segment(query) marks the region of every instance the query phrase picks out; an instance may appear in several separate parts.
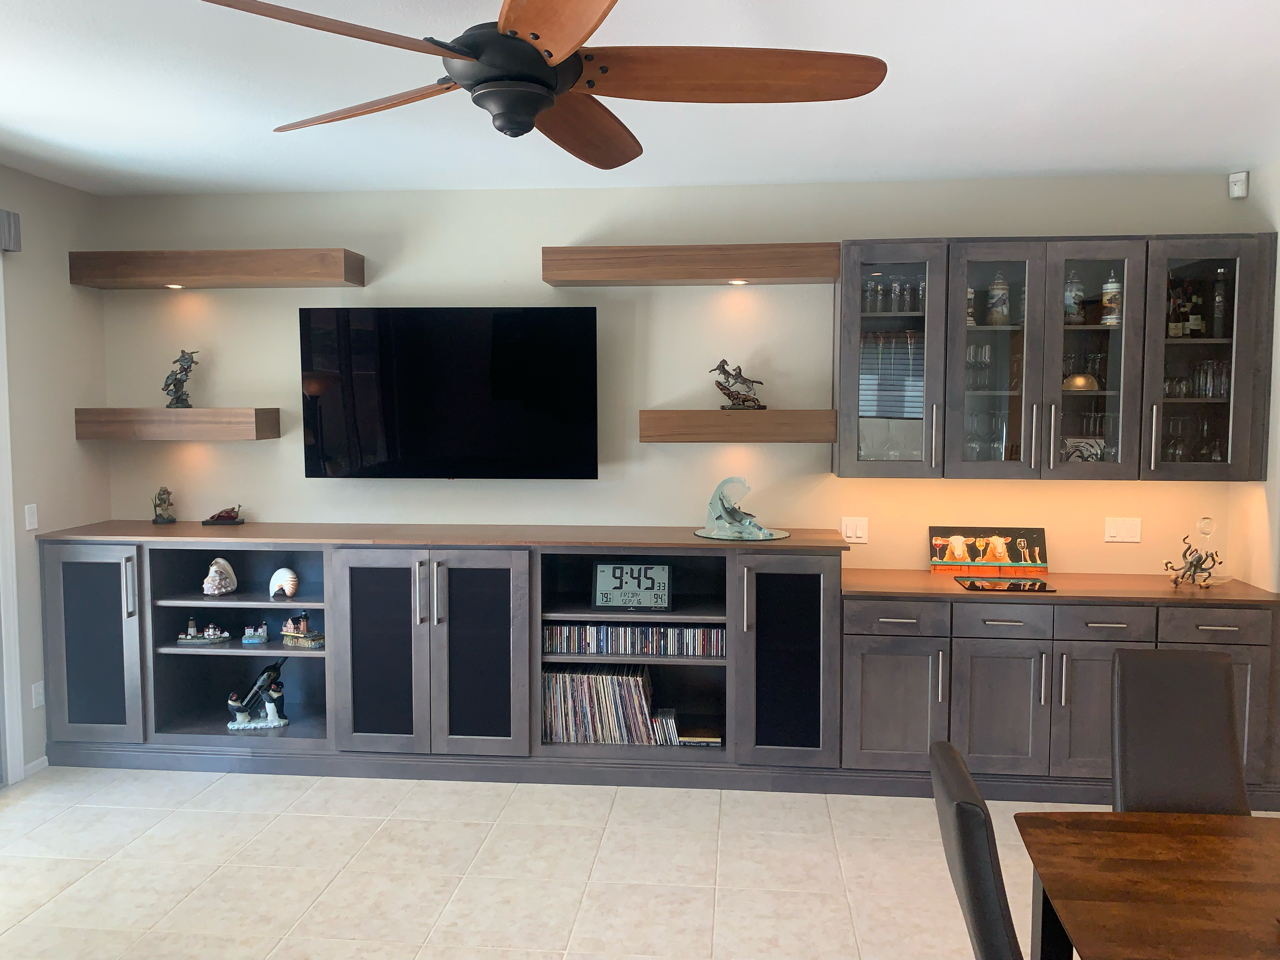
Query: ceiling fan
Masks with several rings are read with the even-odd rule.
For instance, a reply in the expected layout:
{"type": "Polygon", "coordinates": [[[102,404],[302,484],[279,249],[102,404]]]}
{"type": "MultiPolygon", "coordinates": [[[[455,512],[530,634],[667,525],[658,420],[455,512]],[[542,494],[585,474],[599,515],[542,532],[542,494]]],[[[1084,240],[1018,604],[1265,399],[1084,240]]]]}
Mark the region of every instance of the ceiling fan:
{"type": "Polygon", "coordinates": [[[408,37],[255,0],[205,0],[210,3],[317,30],[442,57],[446,75],[435,83],[278,127],[279,133],[361,116],[420,101],[461,88],[470,93],[473,102],[490,113],[496,130],[515,138],[536,129],[574,156],[601,169],[613,169],[639,157],[644,149],[632,133],[597,97],[677,102],[724,103],[804,102],[857,98],[876,89],[887,74],[886,63],[874,57],[840,53],[752,48],[680,47],[583,47],[618,0],[504,0],[497,22],[477,24],[452,41],[408,37]]]}

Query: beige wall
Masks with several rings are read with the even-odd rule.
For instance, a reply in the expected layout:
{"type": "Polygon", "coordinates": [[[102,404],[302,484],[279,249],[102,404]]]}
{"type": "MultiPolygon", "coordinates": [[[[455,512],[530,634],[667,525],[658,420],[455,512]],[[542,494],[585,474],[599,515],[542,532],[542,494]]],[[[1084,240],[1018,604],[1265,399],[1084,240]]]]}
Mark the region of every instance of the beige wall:
{"type": "Polygon", "coordinates": [[[829,404],[833,291],[829,286],[554,290],[540,281],[540,247],[560,244],[794,241],[848,238],[1256,231],[1273,229],[1279,211],[1256,197],[1269,196],[1270,174],[1255,177],[1255,200],[1228,201],[1224,176],[1103,177],[956,182],[663,189],[125,198],[104,200],[97,241],[104,248],[346,245],[368,256],[370,285],[363,290],[106,293],[107,396],[113,405],[160,403],[159,385],[178,348],[202,350],[192,392],[197,405],[280,405],[285,433],[281,441],[223,445],[120,445],[111,450],[112,516],[147,518],[150,496],[162,482],[174,490],[181,517],[198,518],[230,503],[244,503],[247,517],[276,520],[698,524],[714,484],[727,475],[744,474],[755,488],[745,505],[769,525],[835,527],[843,514],[870,517],[871,544],[852,548],[845,562],[857,566],[922,566],[926,560],[925,531],[930,522],[1045,525],[1053,569],[1155,573],[1201,515],[1218,517],[1229,556],[1252,576],[1271,577],[1257,558],[1274,552],[1275,536],[1261,534],[1247,497],[1222,484],[840,480],[830,475],[828,448],[791,446],[640,445],[635,412],[644,407],[716,406],[707,370],[723,355],[764,379],[768,402],[786,408],[829,404]],[[499,305],[592,304],[600,307],[600,482],[344,481],[303,479],[296,311],[300,305],[499,305]],[[1136,545],[1103,545],[1105,516],[1141,516],[1144,540],[1136,545]]]}
{"type": "Polygon", "coordinates": [[[75,442],[72,410],[77,406],[101,405],[105,399],[101,297],[96,293],[70,286],[67,280],[67,251],[91,243],[88,232],[96,214],[97,198],[0,166],[0,207],[20,214],[23,251],[4,255],[4,301],[6,321],[14,503],[0,508],[12,510],[17,534],[17,569],[24,759],[28,764],[44,756],[45,710],[31,708],[31,685],[44,677],[36,532],[24,530],[23,504],[36,503],[42,530],[51,530],[110,517],[109,478],[104,452],[75,442]]]}

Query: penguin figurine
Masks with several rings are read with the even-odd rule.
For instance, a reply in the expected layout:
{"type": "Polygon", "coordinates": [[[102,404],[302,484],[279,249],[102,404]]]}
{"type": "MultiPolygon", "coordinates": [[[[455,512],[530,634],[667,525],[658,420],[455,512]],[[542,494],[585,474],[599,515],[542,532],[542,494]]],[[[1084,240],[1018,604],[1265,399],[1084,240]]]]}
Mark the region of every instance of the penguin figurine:
{"type": "Polygon", "coordinates": [[[283,684],[277,680],[271,684],[264,696],[264,709],[267,719],[287,722],[287,717],[284,710],[284,703],[283,684]]]}
{"type": "Polygon", "coordinates": [[[233,722],[238,723],[245,723],[251,718],[242,701],[239,694],[233,692],[229,694],[227,701],[227,706],[233,717],[233,722]]]}

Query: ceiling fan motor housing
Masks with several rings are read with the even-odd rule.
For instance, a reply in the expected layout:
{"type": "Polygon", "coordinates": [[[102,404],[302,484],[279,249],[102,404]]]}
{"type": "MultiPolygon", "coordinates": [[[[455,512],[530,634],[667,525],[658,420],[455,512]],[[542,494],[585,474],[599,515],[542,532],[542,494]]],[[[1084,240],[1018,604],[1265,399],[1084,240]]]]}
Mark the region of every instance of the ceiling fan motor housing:
{"type": "Polygon", "coordinates": [[[548,64],[544,54],[527,41],[500,33],[495,22],[473,26],[449,44],[477,58],[473,61],[444,59],[445,69],[451,79],[471,94],[473,102],[491,114],[495,128],[511,137],[521,136],[533,129],[538,115],[553,106],[557,95],[570,89],[582,75],[582,61],[577,53],[555,66],[548,64]]]}

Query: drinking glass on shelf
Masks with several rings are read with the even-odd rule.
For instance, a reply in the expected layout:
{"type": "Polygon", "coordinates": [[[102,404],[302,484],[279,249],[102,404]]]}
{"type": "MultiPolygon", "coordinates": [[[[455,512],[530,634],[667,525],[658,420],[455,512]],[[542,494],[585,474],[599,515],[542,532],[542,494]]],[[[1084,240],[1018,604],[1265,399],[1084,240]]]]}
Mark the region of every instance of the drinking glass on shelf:
{"type": "Polygon", "coordinates": [[[1085,372],[1094,377],[1100,390],[1106,389],[1106,372],[1107,353],[1091,353],[1086,356],[1085,372]]]}
{"type": "Polygon", "coordinates": [[[1062,375],[1064,380],[1074,374],[1078,358],[1078,355],[1074,353],[1065,353],[1063,356],[1062,375]]]}
{"type": "Polygon", "coordinates": [[[864,313],[876,312],[876,291],[877,285],[874,279],[867,279],[864,284],[862,299],[862,309],[864,313]]]}
{"type": "Polygon", "coordinates": [[[892,276],[890,290],[890,310],[893,312],[903,312],[902,299],[903,285],[901,276],[892,276]]]}
{"type": "Polygon", "coordinates": [[[1011,392],[1020,392],[1022,384],[1023,362],[1022,354],[1018,353],[1011,355],[1009,363],[1009,380],[1008,387],[1011,392]]]}
{"type": "Polygon", "coordinates": [[[877,283],[875,287],[875,295],[873,312],[879,313],[886,312],[885,289],[883,283],[877,283]]]}

